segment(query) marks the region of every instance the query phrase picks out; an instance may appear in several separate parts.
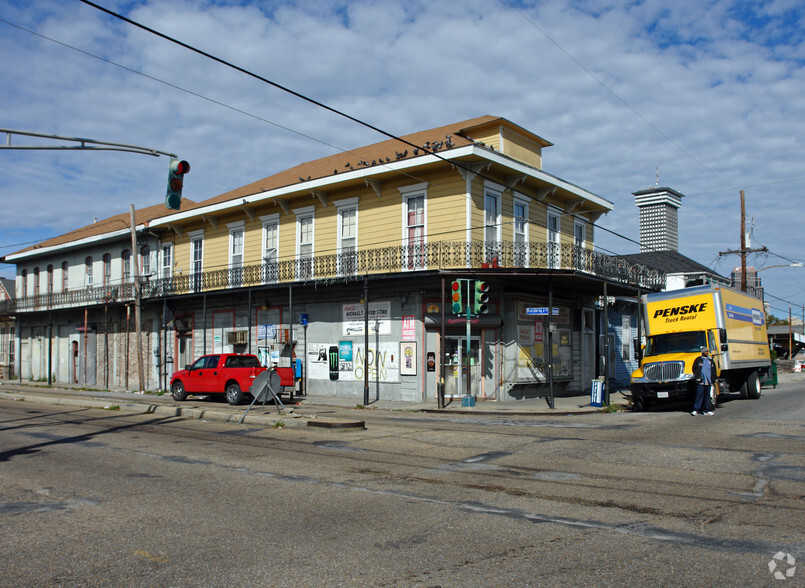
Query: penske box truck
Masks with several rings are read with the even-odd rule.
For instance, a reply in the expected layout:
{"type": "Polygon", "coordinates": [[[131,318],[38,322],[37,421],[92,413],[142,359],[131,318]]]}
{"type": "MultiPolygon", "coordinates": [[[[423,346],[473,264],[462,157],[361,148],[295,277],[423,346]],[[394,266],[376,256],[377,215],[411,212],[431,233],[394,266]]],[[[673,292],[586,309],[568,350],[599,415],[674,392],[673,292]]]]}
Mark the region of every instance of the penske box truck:
{"type": "Polygon", "coordinates": [[[635,347],[640,363],[639,368],[631,375],[631,394],[634,410],[643,410],[653,403],[675,399],[693,399],[695,395],[695,381],[693,373],[693,361],[700,355],[702,347],[707,347],[716,366],[717,380],[711,391],[712,406],[716,406],[717,395],[729,391],[739,391],[743,398],[759,398],[761,393],[760,377],[767,372],[771,364],[765,317],[762,301],[745,293],[719,286],[708,285],[645,295],[641,299],[642,315],[645,332],[645,347],[636,342],[635,347]]]}

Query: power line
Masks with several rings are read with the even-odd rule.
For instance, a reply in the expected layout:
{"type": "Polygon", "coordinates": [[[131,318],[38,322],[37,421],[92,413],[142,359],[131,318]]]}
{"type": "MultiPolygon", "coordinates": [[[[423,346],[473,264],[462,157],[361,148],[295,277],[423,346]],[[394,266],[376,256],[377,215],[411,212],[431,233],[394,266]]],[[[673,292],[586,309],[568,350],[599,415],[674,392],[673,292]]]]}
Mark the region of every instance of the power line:
{"type": "MultiPolygon", "coordinates": [[[[301,99],[407,145],[417,148],[446,162],[450,161],[439,154],[424,148],[341,111],[252,72],[121,15],[87,0],[80,0],[84,3],[123,21],[180,46],[277,88],[301,99]]],[[[303,133],[197,93],[115,62],[45,36],[0,18],[0,21],[40,37],[134,73],[205,100],[322,144],[345,153],[351,153],[351,151],[340,148],[303,133]]],[[[575,218],[593,227],[637,245],[642,245],[633,239],[581,217],[575,218]]],[[[535,24],[531,23],[574,61],[627,106],[631,107],[560,46],[535,24]]],[[[528,219],[529,224],[548,229],[547,224],[528,219]]],[[[468,170],[461,162],[450,162],[455,166],[468,170]]],[[[478,172],[480,178],[494,181],[494,178],[489,178],[478,172]]],[[[659,133],[663,133],[646,120],[642,119],[659,133]]],[[[397,170],[397,172],[410,177],[416,176],[397,170]]],[[[663,250],[654,249],[656,253],[662,254],[663,250]]],[[[632,109],[639,117],[644,118],[636,110],[632,109]]]]}
{"type": "Polygon", "coordinates": [[[618,94],[557,42],[542,28],[530,18],[517,6],[510,5],[516,11],[529,23],[571,60],[617,100],[627,108],[647,125],[691,160],[725,184],[733,190],[737,190],[731,183],[720,176],[720,175],[700,161],[684,148],[652,123],[618,94]]]}

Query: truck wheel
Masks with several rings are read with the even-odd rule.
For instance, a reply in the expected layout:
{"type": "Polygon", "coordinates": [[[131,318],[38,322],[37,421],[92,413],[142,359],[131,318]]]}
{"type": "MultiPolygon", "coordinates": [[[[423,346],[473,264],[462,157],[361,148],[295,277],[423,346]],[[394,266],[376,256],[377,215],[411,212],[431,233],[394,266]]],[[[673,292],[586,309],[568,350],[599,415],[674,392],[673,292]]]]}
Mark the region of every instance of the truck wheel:
{"type": "Polygon", "coordinates": [[[752,399],[756,399],[760,398],[761,394],[761,385],[760,380],[756,371],[753,371],[748,378],[744,385],[747,391],[747,398],[752,399]]]}
{"type": "Polygon", "coordinates": [[[710,388],[710,405],[713,411],[714,410],[716,409],[717,403],[718,394],[715,385],[711,385],[710,388]]]}
{"type": "Polygon", "coordinates": [[[181,381],[177,381],[172,384],[171,389],[171,394],[173,399],[177,401],[184,401],[187,397],[187,393],[181,381]]]}
{"type": "Polygon", "coordinates": [[[231,382],[227,384],[225,391],[226,399],[229,404],[234,406],[238,405],[242,402],[244,395],[239,386],[236,382],[231,382]]]}
{"type": "Polygon", "coordinates": [[[635,412],[644,412],[647,408],[647,402],[643,398],[637,397],[632,397],[631,402],[632,400],[632,410],[635,412]]]}

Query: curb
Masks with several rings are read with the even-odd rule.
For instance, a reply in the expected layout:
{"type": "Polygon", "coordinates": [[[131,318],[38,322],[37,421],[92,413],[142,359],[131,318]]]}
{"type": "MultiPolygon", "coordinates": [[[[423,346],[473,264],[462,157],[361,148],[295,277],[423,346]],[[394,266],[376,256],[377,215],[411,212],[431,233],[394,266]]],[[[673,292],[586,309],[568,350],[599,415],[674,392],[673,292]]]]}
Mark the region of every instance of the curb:
{"type": "MultiPolygon", "coordinates": [[[[134,414],[152,414],[160,416],[235,423],[239,425],[243,414],[213,409],[171,406],[150,403],[132,402],[121,402],[81,397],[69,398],[24,392],[0,391],[0,399],[34,403],[126,412],[134,414]]],[[[355,421],[314,416],[305,416],[291,412],[283,414],[246,414],[242,424],[257,425],[272,427],[306,428],[315,420],[319,426],[335,429],[344,429],[365,428],[363,421],[355,421]]]]}

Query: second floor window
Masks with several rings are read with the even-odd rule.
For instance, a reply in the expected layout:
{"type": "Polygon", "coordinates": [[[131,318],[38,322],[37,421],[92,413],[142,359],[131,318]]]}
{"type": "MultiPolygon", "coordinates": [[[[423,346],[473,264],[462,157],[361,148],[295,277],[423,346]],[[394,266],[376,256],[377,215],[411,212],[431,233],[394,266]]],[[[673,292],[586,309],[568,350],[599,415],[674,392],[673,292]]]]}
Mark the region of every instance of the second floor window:
{"type": "Polygon", "coordinates": [[[40,292],[40,271],[38,267],[36,267],[33,274],[34,286],[33,290],[35,297],[39,296],[40,292]]]}
{"type": "Polygon", "coordinates": [[[229,264],[230,270],[229,283],[233,286],[238,286],[242,285],[242,270],[244,258],[244,229],[242,223],[230,225],[230,247],[229,264]]]}
{"type": "Polygon", "coordinates": [[[357,273],[357,208],[353,207],[344,207],[339,209],[338,215],[339,231],[338,236],[339,240],[338,272],[342,275],[349,275],[357,273]]]}
{"type": "Polygon", "coordinates": [[[111,259],[111,255],[107,253],[102,257],[103,263],[103,286],[106,287],[110,285],[111,281],[111,265],[112,267],[111,259]]]}
{"type": "Polygon", "coordinates": [[[84,282],[85,287],[93,287],[93,257],[89,256],[85,258],[85,273],[84,271],[85,278],[84,282]]]}
{"type": "Polygon", "coordinates": [[[484,197],[484,261],[491,264],[499,264],[501,234],[500,218],[501,214],[501,192],[487,188],[484,197]]]}
{"type": "Polygon", "coordinates": [[[403,269],[409,270],[426,268],[425,231],[426,216],[425,211],[425,195],[424,190],[414,189],[401,189],[403,196],[404,231],[403,240],[403,269]]]}
{"type": "Polygon", "coordinates": [[[54,284],[54,279],[53,272],[54,274],[54,269],[53,265],[47,265],[47,294],[49,295],[53,294],[54,284]]]}
{"type": "Polygon", "coordinates": [[[28,292],[28,274],[27,270],[22,270],[21,275],[21,298],[27,298],[28,292]]]}
{"type": "Polygon", "coordinates": [[[298,246],[299,266],[299,270],[298,274],[301,279],[313,278],[314,228],[314,216],[310,214],[298,218],[298,227],[299,241],[298,246]]]}
{"type": "Polygon", "coordinates": [[[69,262],[65,261],[61,264],[62,278],[62,291],[66,292],[69,288],[69,262]]]}
{"type": "Polygon", "coordinates": [[[141,250],[141,276],[151,276],[151,270],[150,247],[144,246],[141,250]]]}
{"type": "Polygon", "coordinates": [[[193,283],[193,287],[194,291],[201,291],[203,280],[203,245],[204,241],[203,236],[203,232],[190,233],[191,243],[191,272],[193,283]]]}
{"type": "Polygon", "coordinates": [[[547,267],[552,268],[560,268],[560,218],[559,213],[549,210],[547,214],[547,267]]]}
{"type": "Polygon", "coordinates": [[[173,244],[163,244],[161,251],[161,276],[164,280],[172,277],[173,257],[173,244]]]}
{"type": "Polygon", "coordinates": [[[131,277],[131,255],[129,250],[125,250],[121,253],[122,269],[122,273],[123,281],[126,282],[130,281],[131,277]]]}
{"type": "Polygon", "coordinates": [[[263,259],[263,280],[267,282],[273,282],[278,280],[278,257],[279,227],[278,220],[271,218],[264,221],[263,228],[264,236],[263,259]]]}
{"type": "Polygon", "coordinates": [[[528,267],[528,203],[515,199],[513,209],[513,224],[514,246],[514,265],[520,267],[528,267]]]}

